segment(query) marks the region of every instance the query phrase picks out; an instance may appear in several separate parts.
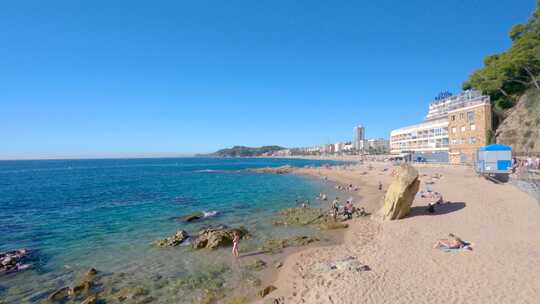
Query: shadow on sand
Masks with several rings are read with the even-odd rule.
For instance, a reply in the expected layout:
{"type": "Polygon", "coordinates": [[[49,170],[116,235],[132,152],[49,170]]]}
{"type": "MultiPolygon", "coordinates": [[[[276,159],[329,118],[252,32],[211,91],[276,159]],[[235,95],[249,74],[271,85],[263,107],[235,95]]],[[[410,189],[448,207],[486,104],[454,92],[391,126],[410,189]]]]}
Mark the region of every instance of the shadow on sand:
{"type": "Polygon", "coordinates": [[[444,203],[435,205],[435,212],[431,213],[427,211],[427,206],[418,206],[412,207],[408,217],[427,215],[432,216],[441,215],[451,213],[459,210],[465,208],[466,203],[462,202],[448,202],[444,203]]]}

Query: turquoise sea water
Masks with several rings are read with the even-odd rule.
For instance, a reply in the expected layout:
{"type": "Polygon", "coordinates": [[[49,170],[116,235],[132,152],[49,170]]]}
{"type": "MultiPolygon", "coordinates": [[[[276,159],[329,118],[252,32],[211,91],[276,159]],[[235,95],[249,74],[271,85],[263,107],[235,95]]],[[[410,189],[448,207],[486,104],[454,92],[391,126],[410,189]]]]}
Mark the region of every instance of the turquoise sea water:
{"type": "MultiPolygon", "coordinates": [[[[333,163],[328,161],[276,159],[252,159],[168,158],[162,159],[60,160],[34,161],[0,161],[0,251],[27,248],[35,252],[34,269],[0,277],[0,298],[9,303],[40,302],[54,289],[70,284],[80,272],[92,266],[111,274],[122,274],[122,279],[110,283],[116,288],[135,283],[145,285],[155,282],[157,277],[171,280],[189,275],[213,263],[221,262],[228,263],[230,256],[228,249],[213,251],[195,252],[187,248],[158,249],[150,245],[151,241],[169,236],[179,229],[195,232],[204,225],[221,224],[232,226],[243,225],[254,234],[254,239],[241,245],[255,249],[265,239],[292,235],[317,233],[306,228],[275,227],[271,223],[272,215],[279,209],[294,206],[295,199],[313,199],[320,191],[331,192],[320,180],[292,175],[261,174],[246,172],[246,168],[288,165],[299,166],[316,166],[333,163]],[[195,211],[217,211],[219,215],[196,223],[184,223],[174,218],[195,211]]],[[[152,289],[150,293],[157,303],[178,302],[178,291],[152,289]]]]}

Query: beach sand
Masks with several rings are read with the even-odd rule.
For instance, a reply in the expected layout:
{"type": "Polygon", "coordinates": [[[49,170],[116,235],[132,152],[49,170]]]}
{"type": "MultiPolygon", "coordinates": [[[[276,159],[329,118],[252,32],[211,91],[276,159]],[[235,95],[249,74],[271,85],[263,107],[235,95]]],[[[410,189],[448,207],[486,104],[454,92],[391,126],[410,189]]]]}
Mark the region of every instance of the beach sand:
{"type": "MultiPolygon", "coordinates": [[[[443,174],[441,179],[434,179],[433,190],[441,193],[449,203],[435,207],[437,211],[434,215],[426,213],[424,203],[415,201],[410,215],[404,219],[390,222],[378,223],[367,218],[356,218],[349,222],[350,226],[345,232],[342,244],[322,247],[309,247],[288,256],[272,284],[278,289],[256,303],[272,303],[271,299],[282,298],[285,303],[501,303],[537,303],[540,293],[540,207],[533,198],[509,184],[496,184],[476,176],[470,167],[421,165],[418,168],[422,180],[421,191],[426,189],[425,183],[433,173],[443,174]],[[450,232],[473,244],[473,252],[445,252],[432,248],[435,240],[446,237],[450,232]],[[318,263],[335,261],[350,256],[356,257],[361,263],[369,266],[370,271],[357,271],[338,270],[323,272],[317,270],[318,263]]],[[[372,163],[373,169],[368,171],[368,164],[337,168],[300,168],[295,173],[327,177],[329,181],[360,186],[360,197],[356,199],[357,206],[364,206],[368,212],[374,212],[380,207],[384,192],[377,189],[379,181],[383,183],[385,190],[391,180],[392,165],[388,163],[372,163]]]]}

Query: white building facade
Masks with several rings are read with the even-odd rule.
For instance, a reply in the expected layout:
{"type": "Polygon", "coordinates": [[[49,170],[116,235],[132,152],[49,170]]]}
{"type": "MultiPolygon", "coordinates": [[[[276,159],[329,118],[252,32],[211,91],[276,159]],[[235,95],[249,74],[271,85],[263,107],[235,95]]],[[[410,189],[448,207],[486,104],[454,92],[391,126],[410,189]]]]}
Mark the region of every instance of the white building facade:
{"type": "Polygon", "coordinates": [[[480,91],[470,90],[466,90],[457,95],[452,95],[445,93],[437,97],[429,106],[425,121],[421,123],[393,130],[390,135],[390,151],[392,154],[409,153],[424,153],[449,152],[449,135],[448,128],[449,124],[448,113],[452,111],[473,105],[489,102],[489,96],[483,96],[480,91]]]}
{"type": "Polygon", "coordinates": [[[375,139],[371,139],[365,140],[365,145],[364,143],[365,148],[370,149],[372,149],[378,151],[388,151],[389,149],[390,143],[389,145],[389,140],[381,138],[373,138],[375,139]]]}
{"type": "Polygon", "coordinates": [[[390,133],[390,153],[394,154],[416,152],[448,152],[448,119],[444,118],[443,119],[435,120],[414,125],[394,130],[390,133]]]}

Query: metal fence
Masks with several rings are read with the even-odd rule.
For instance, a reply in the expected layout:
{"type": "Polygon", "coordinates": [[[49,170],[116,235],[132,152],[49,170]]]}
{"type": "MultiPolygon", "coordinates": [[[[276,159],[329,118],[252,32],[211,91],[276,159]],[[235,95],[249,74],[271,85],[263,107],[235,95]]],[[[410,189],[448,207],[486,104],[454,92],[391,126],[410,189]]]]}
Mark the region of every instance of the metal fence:
{"type": "Polygon", "coordinates": [[[540,170],[524,168],[521,170],[519,170],[515,173],[511,175],[510,182],[533,197],[540,203],[540,170]]]}

